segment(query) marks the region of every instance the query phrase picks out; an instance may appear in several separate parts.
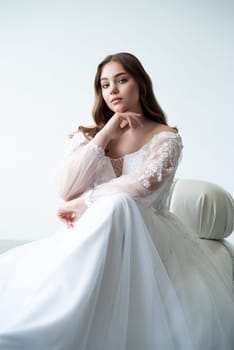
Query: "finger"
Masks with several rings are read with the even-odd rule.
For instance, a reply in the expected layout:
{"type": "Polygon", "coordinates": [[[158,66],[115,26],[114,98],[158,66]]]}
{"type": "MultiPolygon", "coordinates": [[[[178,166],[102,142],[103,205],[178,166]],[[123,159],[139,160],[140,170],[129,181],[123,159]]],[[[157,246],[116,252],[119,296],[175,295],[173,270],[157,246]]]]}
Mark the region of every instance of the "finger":
{"type": "Polygon", "coordinates": [[[135,128],[139,127],[140,123],[138,122],[139,121],[134,118],[132,118],[131,121],[131,125],[133,129],[137,129],[135,128]]]}
{"type": "Polygon", "coordinates": [[[64,220],[63,220],[67,227],[68,228],[74,227],[73,226],[73,224],[71,219],[69,218],[71,217],[66,216],[68,217],[64,218],[64,220]]]}
{"type": "Polygon", "coordinates": [[[69,229],[73,228],[73,223],[69,222],[67,222],[67,228],[69,229]]]}
{"type": "Polygon", "coordinates": [[[142,114],[133,112],[126,112],[124,113],[126,116],[127,121],[128,119],[128,124],[129,124],[131,128],[137,128],[139,126],[143,125],[142,116],[142,114]]]}
{"type": "Polygon", "coordinates": [[[120,128],[123,129],[124,128],[129,124],[127,120],[125,119],[126,120],[122,120],[120,124],[120,128]]]}
{"type": "Polygon", "coordinates": [[[134,127],[136,128],[142,126],[143,126],[143,122],[141,118],[133,116],[132,118],[134,121],[134,127]]]}
{"type": "Polygon", "coordinates": [[[67,224],[67,219],[63,218],[64,217],[59,217],[60,220],[65,224],[67,224]]]}
{"type": "Polygon", "coordinates": [[[71,210],[60,210],[58,213],[58,215],[65,217],[71,217],[75,215],[76,213],[75,211],[71,210]]]}
{"type": "Polygon", "coordinates": [[[130,115],[128,117],[129,122],[129,126],[133,129],[136,129],[140,124],[139,119],[138,121],[138,117],[137,117],[130,115]]]}
{"type": "Polygon", "coordinates": [[[58,217],[62,220],[66,220],[67,218],[67,214],[63,213],[58,213],[58,217]]]}
{"type": "Polygon", "coordinates": [[[67,225],[71,223],[73,219],[72,218],[70,213],[58,213],[58,216],[61,221],[66,224],[67,224],[67,225]]]}
{"type": "Polygon", "coordinates": [[[130,116],[127,117],[128,123],[130,128],[134,128],[133,125],[132,120],[130,116]]]}
{"type": "Polygon", "coordinates": [[[69,217],[69,221],[72,223],[73,223],[78,220],[78,213],[76,212],[72,212],[69,217]]]}

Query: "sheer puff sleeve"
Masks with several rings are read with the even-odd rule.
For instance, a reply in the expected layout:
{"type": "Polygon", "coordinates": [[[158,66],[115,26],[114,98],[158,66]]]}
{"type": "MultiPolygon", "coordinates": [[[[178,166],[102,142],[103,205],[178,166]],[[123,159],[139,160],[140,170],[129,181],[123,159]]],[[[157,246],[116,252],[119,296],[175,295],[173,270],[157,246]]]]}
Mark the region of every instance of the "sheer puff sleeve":
{"type": "Polygon", "coordinates": [[[150,148],[149,153],[143,165],[137,170],[126,175],[123,175],[108,182],[97,186],[93,189],[89,190],[84,196],[85,200],[87,206],[91,206],[93,202],[94,202],[102,196],[123,192],[128,194],[135,199],[138,200],[145,197],[155,191],[159,189],[162,185],[169,177],[173,177],[177,168],[181,156],[181,152],[183,147],[181,139],[178,134],[171,133],[156,140],[150,148]]]}
{"type": "Polygon", "coordinates": [[[89,188],[92,184],[94,176],[98,166],[104,157],[104,152],[103,148],[99,146],[92,141],[88,140],[80,131],[74,135],[72,139],[69,143],[65,156],[65,158],[58,170],[56,177],[56,183],[59,195],[66,201],[73,199],[79,196],[89,188]]]}

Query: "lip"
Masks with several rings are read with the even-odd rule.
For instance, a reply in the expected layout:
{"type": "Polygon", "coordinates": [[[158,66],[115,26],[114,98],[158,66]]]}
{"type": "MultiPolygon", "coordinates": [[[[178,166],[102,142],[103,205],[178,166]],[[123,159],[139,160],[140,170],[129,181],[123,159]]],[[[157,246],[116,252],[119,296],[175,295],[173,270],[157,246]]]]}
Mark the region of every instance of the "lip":
{"type": "Polygon", "coordinates": [[[111,102],[113,104],[120,102],[122,99],[123,98],[116,97],[112,99],[111,102]]]}

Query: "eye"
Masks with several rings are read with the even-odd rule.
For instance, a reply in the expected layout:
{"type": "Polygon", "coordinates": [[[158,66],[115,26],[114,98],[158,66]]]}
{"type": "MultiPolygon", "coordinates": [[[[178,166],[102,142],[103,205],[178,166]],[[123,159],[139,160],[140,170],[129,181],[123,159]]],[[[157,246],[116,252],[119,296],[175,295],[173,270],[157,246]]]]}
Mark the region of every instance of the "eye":
{"type": "Polygon", "coordinates": [[[118,81],[120,82],[118,83],[123,84],[127,82],[127,79],[125,78],[123,78],[118,81]]]}
{"type": "Polygon", "coordinates": [[[101,87],[103,88],[101,89],[106,89],[110,86],[109,85],[108,83],[104,83],[104,85],[103,83],[101,87]]]}

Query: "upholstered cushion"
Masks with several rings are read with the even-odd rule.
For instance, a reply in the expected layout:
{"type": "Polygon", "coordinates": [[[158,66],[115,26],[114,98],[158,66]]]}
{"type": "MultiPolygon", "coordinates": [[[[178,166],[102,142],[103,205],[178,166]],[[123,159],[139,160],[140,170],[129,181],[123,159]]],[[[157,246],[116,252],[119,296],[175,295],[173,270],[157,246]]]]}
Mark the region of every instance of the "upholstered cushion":
{"type": "Polygon", "coordinates": [[[211,239],[221,239],[231,234],[234,226],[234,203],[230,194],[220,187],[212,183],[204,181],[185,179],[177,179],[173,185],[168,205],[171,212],[178,216],[178,217],[202,238],[211,239]]]}

